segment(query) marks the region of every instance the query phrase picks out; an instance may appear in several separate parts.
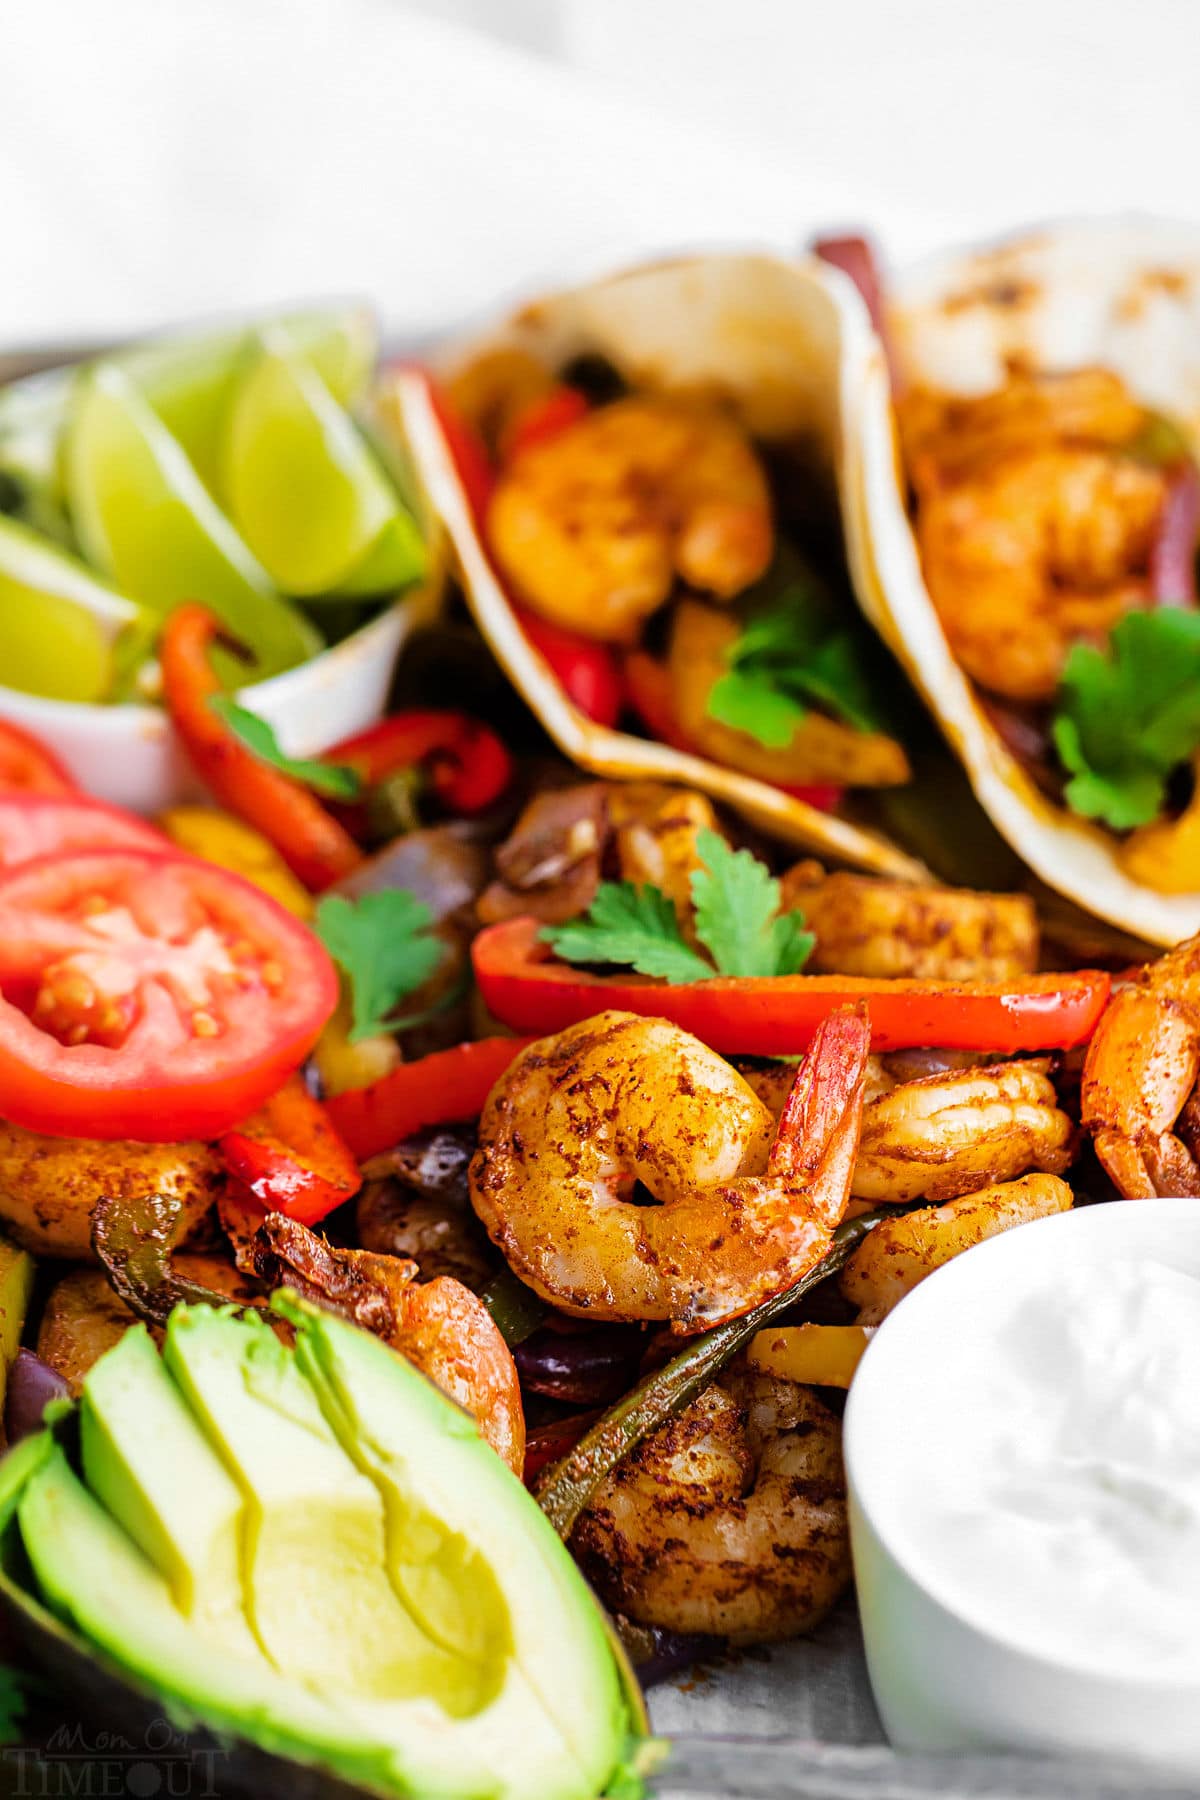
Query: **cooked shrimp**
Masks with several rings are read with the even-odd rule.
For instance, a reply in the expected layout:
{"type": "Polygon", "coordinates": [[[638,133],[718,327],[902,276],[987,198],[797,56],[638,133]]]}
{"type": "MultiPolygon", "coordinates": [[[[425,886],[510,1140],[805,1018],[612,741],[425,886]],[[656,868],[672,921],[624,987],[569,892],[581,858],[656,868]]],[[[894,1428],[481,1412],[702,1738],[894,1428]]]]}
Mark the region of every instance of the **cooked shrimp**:
{"type": "Polygon", "coordinates": [[[13,1239],[35,1254],[95,1262],[91,1241],[92,1214],[99,1195],[131,1200],[152,1192],[180,1199],[194,1228],[208,1215],[225,1180],[224,1168],[212,1147],[199,1142],[150,1144],[44,1136],[0,1120],[0,1220],[13,1239]]]}
{"type": "Polygon", "coordinates": [[[457,1280],[447,1276],[419,1283],[417,1263],[374,1251],[334,1248],[306,1227],[277,1213],[265,1215],[255,1239],[254,1265],[259,1276],[269,1285],[296,1286],[379,1336],[474,1418],[485,1441],[520,1475],[524,1464],[525,1428],[518,1376],[510,1350],[482,1302],[457,1280]]]}
{"type": "Polygon", "coordinates": [[[1070,1209],[1074,1201],[1067,1183],[1050,1174],[1029,1174],[1018,1180],[981,1188],[935,1208],[921,1209],[883,1221],[873,1229],[848,1262],[839,1281],[844,1297],[859,1308],[858,1325],[877,1325],[907,1293],[941,1265],[985,1239],[1032,1220],[1070,1209]]]}
{"type": "Polygon", "coordinates": [[[516,1274],[566,1313],[612,1320],[670,1320],[683,1331],[737,1316],[794,1281],[821,1258],[844,1211],[859,1128],[870,1027],[858,1013],[836,1013],[821,1026],[789,1095],[777,1133],[772,1114],[728,1063],[693,1036],[666,1021],[609,1011],[535,1044],[520,1054],[489,1095],[471,1170],[472,1204],[516,1274]],[[634,1204],[637,1181],[659,1205],[634,1204]]]}
{"type": "Polygon", "coordinates": [[[981,395],[957,395],[918,387],[907,390],[898,400],[898,418],[908,460],[932,453],[945,476],[965,475],[1004,456],[1062,443],[1119,449],[1130,445],[1148,421],[1146,412],[1112,371],[1094,368],[1012,376],[1003,387],[981,395]]]}
{"type": "Polygon", "coordinates": [[[1043,1061],[1012,1061],[933,1075],[901,1084],[873,1099],[864,1109],[860,1146],[851,1185],[855,1198],[900,1204],[921,1197],[936,1201],[966,1194],[990,1182],[1004,1182],[1029,1170],[1060,1174],[1072,1161],[1075,1133],[1070,1117],[1060,1109],[1043,1061]]]}
{"type": "Polygon", "coordinates": [[[1200,1169],[1174,1127],[1200,1073],[1200,935],[1190,938],[1144,968],[1113,994],[1088,1047],[1081,1089],[1081,1120],[1094,1139],[1097,1155],[1120,1193],[1128,1198],[1145,1198],[1160,1194],[1200,1194],[1200,1169]]]}
{"type": "Polygon", "coordinates": [[[850,1582],[850,1563],[839,1421],[809,1389],[732,1365],[682,1413],[641,1444],[604,1482],[574,1530],[570,1545],[605,1602],[632,1619],[678,1632],[723,1635],[742,1645],[781,1639],[813,1629],[850,1582]]]}
{"type": "Polygon", "coordinates": [[[771,501],[765,473],[744,431],[722,414],[662,396],[624,399],[592,411],[568,429],[518,455],[499,480],[488,515],[489,542],[501,570],[519,596],[543,617],[591,637],[627,643],[636,642],[643,620],[668,599],[677,580],[723,600],[736,596],[763,575],[773,552],[771,501]]]}
{"type": "Polygon", "coordinates": [[[1037,965],[1039,945],[1036,907],[1026,895],[986,893],[937,885],[918,885],[844,872],[826,874],[818,863],[802,862],[782,877],[782,905],[802,911],[817,940],[807,967],[813,972],[832,972],[863,977],[993,981],[1033,972],[1037,965]]]}
{"type": "Polygon", "coordinates": [[[907,756],[899,742],[883,733],[860,731],[810,708],[796,727],[789,744],[769,749],[748,733],[731,727],[709,715],[709,699],[716,681],[728,671],[727,653],[740,633],[739,621],[724,610],[684,598],[674,608],[668,662],[673,711],[689,742],[718,762],[768,782],[804,785],[830,783],[840,786],[886,786],[905,782],[912,774],[907,756]]]}
{"type": "Polygon", "coordinates": [[[1081,447],[1049,447],[1010,456],[961,480],[947,481],[932,459],[916,460],[910,471],[917,496],[916,531],[928,590],[955,656],[980,687],[1017,701],[1045,701],[1054,697],[1069,650],[1079,641],[1102,644],[1126,612],[1149,603],[1149,557],[1167,490],[1164,471],[1107,452],[1081,447]]]}

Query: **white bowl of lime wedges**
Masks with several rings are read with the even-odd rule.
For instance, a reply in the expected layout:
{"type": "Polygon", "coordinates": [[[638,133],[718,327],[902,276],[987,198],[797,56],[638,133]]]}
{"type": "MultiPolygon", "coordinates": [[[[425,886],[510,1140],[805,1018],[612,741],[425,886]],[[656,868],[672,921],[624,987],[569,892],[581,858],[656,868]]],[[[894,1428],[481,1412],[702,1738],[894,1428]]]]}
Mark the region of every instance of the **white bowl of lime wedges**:
{"type": "Polygon", "coordinates": [[[436,610],[431,518],[401,447],[368,408],[378,341],[367,311],[343,307],[151,341],[83,366],[50,371],[0,391],[0,715],[34,733],[54,750],[90,793],[141,812],[153,812],[194,792],[196,784],[155,695],[154,641],[171,607],[188,599],[208,604],[247,653],[246,668],[227,656],[222,671],[243,705],[268,721],[287,755],[312,756],[375,722],[383,713],[395,660],[407,635],[436,610]]]}

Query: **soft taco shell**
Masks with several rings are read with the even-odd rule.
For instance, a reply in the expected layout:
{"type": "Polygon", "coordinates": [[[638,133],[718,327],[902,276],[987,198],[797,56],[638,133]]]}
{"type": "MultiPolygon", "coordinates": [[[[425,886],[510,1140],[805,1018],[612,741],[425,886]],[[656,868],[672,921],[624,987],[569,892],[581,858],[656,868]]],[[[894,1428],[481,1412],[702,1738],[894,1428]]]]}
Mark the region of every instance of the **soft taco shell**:
{"type": "MultiPolygon", "coordinates": [[[[1045,371],[1097,366],[1116,372],[1142,404],[1170,416],[1200,453],[1200,230],[1156,221],[1115,220],[1050,228],[989,248],[947,253],[895,278],[889,293],[889,325],[902,377],[947,392],[981,394],[1003,385],[1009,370],[1045,371]]],[[[948,644],[923,579],[898,457],[889,376],[878,344],[869,358],[844,491],[847,535],[854,586],[868,615],[940,721],[944,734],[961,759],[977,797],[1002,835],[1045,883],[1094,914],[1151,943],[1170,945],[1200,929],[1200,893],[1163,894],[1134,881],[1120,865],[1116,835],[1056,805],[1039,790],[997,735],[948,644]]]]}
{"type": "MultiPolygon", "coordinates": [[[[795,265],[767,257],[730,254],[647,266],[530,304],[492,334],[456,348],[442,365],[447,373],[503,348],[521,349],[554,371],[583,352],[603,355],[636,391],[670,391],[720,399],[759,440],[801,441],[811,453],[815,480],[827,480],[831,505],[839,503],[843,474],[843,421],[854,404],[872,348],[865,315],[844,277],[813,261],[795,265]]],[[[820,811],[756,779],[655,742],[599,726],[576,708],[520,629],[488,558],[422,377],[402,371],[395,377],[404,430],[449,537],[475,619],[502,667],[564,754],[592,774],[615,779],[656,778],[698,788],[778,838],[855,868],[907,879],[927,877],[924,866],[878,834],[820,811]]]]}

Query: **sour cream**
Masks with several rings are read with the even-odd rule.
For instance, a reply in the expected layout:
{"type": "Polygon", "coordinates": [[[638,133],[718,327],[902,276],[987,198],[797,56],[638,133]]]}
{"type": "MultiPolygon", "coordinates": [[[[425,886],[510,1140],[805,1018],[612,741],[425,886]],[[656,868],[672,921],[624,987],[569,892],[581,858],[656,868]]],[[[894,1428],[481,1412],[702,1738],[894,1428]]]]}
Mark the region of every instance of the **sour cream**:
{"type": "Polygon", "coordinates": [[[925,1455],[906,1468],[898,1505],[907,1518],[906,1542],[917,1565],[936,1565],[939,1583],[999,1632],[1074,1663],[1174,1677],[1200,1677],[1200,1279],[1146,1255],[1107,1267],[1087,1266],[1043,1280],[982,1319],[977,1333],[955,1346],[936,1382],[950,1429],[926,1442],[925,1455]]]}

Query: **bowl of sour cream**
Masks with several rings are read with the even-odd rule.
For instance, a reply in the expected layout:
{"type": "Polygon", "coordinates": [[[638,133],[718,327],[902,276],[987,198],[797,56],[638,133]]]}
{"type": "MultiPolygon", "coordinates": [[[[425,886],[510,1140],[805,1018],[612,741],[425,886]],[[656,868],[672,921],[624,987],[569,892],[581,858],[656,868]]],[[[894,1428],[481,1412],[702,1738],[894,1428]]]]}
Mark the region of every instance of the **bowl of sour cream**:
{"type": "Polygon", "coordinates": [[[877,1331],[855,1377],[847,1406],[844,1439],[855,1572],[871,1681],[887,1733],[899,1748],[928,1751],[1021,1750],[1141,1759],[1200,1778],[1200,1200],[1171,1198],[1090,1206],[1038,1221],[985,1242],[937,1271],[909,1295],[877,1331]]]}

